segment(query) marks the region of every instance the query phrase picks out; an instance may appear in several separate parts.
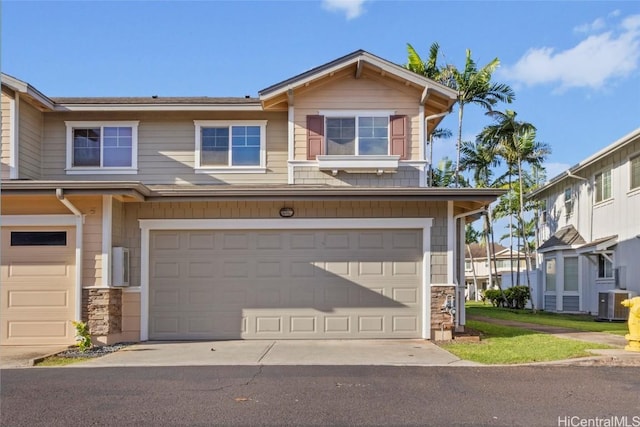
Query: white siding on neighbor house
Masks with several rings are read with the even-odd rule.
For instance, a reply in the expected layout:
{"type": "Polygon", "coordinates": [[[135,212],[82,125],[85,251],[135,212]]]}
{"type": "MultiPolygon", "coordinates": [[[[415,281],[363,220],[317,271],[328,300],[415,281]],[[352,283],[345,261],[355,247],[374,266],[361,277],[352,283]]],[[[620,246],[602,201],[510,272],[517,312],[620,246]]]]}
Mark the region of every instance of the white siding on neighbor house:
{"type": "Polygon", "coordinates": [[[11,103],[14,98],[12,93],[3,87],[1,92],[0,99],[1,131],[0,160],[0,175],[1,179],[9,179],[10,175],[10,164],[11,142],[11,124],[12,120],[11,111],[11,103]]]}
{"type": "Polygon", "coordinates": [[[345,77],[329,82],[318,87],[312,87],[306,91],[296,92],[294,119],[295,125],[294,160],[307,160],[307,127],[306,116],[311,115],[317,115],[320,110],[392,110],[397,115],[407,115],[410,135],[409,152],[411,160],[419,160],[420,141],[418,137],[420,120],[419,111],[419,101],[421,94],[418,90],[376,75],[365,70],[357,80],[351,73],[345,77]]]}
{"type": "MultiPolygon", "coordinates": [[[[614,151],[574,174],[587,179],[566,178],[547,189],[536,198],[547,201],[547,222],[541,225],[541,244],[558,230],[567,225],[573,225],[587,243],[608,236],[617,235],[617,243],[614,249],[614,268],[618,269],[620,286],[640,294],[640,264],[637,257],[640,249],[640,218],[637,213],[640,212],[640,188],[630,189],[630,159],[634,156],[640,154],[640,137],[623,148],[614,151]],[[595,174],[611,169],[611,198],[596,203],[594,192],[595,174]],[[567,217],[564,202],[564,191],[570,185],[574,193],[573,213],[567,217]]],[[[581,264],[582,278],[580,282],[582,302],[582,311],[597,313],[597,293],[616,287],[614,279],[597,279],[598,269],[597,263],[588,261],[585,256],[581,264]]]]}
{"type": "Polygon", "coordinates": [[[43,179],[68,179],[140,181],[146,184],[282,184],[287,182],[287,133],[286,113],[222,113],[212,112],[170,113],[131,112],[121,113],[48,114],[45,118],[45,135],[43,157],[43,179]],[[66,175],[66,132],[65,121],[86,121],[138,120],[138,173],[134,175],[66,175]],[[266,173],[252,174],[241,173],[209,174],[195,173],[195,129],[194,120],[267,120],[266,151],[266,173]]]}
{"type": "Polygon", "coordinates": [[[43,113],[21,99],[19,109],[19,121],[20,125],[19,130],[19,166],[18,164],[19,176],[22,179],[39,179],[41,175],[41,153],[43,129],[43,113]]]}

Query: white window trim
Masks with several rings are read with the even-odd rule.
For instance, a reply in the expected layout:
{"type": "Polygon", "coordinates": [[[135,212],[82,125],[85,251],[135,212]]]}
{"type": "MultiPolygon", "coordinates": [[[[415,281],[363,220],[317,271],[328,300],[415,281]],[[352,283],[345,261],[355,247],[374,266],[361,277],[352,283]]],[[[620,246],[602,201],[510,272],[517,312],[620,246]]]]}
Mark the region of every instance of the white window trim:
{"type": "Polygon", "coordinates": [[[565,214],[567,218],[573,214],[574,207],[573,205],[574,199],[574,195],[573,188],[570,186],[564,189],[563,194],[565,210],[565,214]],[[570,196],[568,200],[567,198],[567,192],[569,192],[570,196]]]}
{"type": "MultiPolygon", "coordinates": [[[[139,121],[65,121],[66,129],[66,168],[65,170],[67,175],[78,175],[93,174],[98,175],[105,174],[137,174],[138,160],[138,131],[139,121]],[[81,167],[73,166],[73,128],[89,128],[91,127],[132,127],[132,132],[131,167],[81,167]]],[[[103,149],[101,140],[101,151],[103,149]]]]}
{"type": "MultiPolygon", "coordinates": [[[[195,173],[207,174],[244,173],[266,173],[266,132],[267,120],[194,120],[195,130],[195,156],[194,167],[195,173]],[[234,126],[260,126],[260,164],[256,166],[234,166],[230,165],[224,166],[207,166],[201,164],[201,155],[202,139],[201,134],[202,128],[213,127],[231,127],[234,126]]],[[[231,154],[231,140],[229,143],[229,157],[231,154]]]]}
{"type": "Polygon", "coordinates": [[[613,178],[613,167],[608,167],[610,168],[605,168],[593,174],[593,201],[594,205],[598,205],[603,204],[613,199],[614,183],[613,178]],[[597,194],[597,176],[608,172],[610,175],[610,196],[601,200],[596,200],[597,194]]]}
{"type": "MultiPolygon", "coordinates": [[[[358,119],[361,117],[386,117],[388,121],[387,125],[388,129],[387,140],[388,138],[387,148],[387,152],[384,156],[389,156],[390,152],[391,128],[390,130],[391,122],[390,117],[397,114],[394,110],[319,110],[319,115],[324,117],[325,150],[326,153],[326,146],[328,142],[326,127],[327,118],[356,118],[355,135],[355,154],[348,156],[355,157],[361,156],[359,152],[360,143],[359,145],[358,119]]],[[[325,156],[333,156],[328,154],[325,156]]]]}
{"type": "Polygon", "coordinates": [[[636,159],[640,160],[640,153],[634,153],[628,157],[628,184],[629,188],[628,193],[633,194],[640,192],[640,186],[636,187],[632,187],[632,161],[636,159]]]}
{"type": "Polygon", "coordinates": [[[421,285],[422,299],[422,339],[430,339],[431,329],[431,297],[430,286],[437,286],[431,282],[431,229],[433,222],[433,218],[364,218],[327,218],[320,221],[316,219],[280,218],[276,219],[157,219],[139,220],[141,232],[141,264],[140,303],[141,307],[140,326],[140,341],[147,341],[149,334],[149,297],[150,232],[154,230],[196,230],[200,229],[217,230],[286,230],[319,229],[420,229],[422,233],[422,281],[421,285]]]}

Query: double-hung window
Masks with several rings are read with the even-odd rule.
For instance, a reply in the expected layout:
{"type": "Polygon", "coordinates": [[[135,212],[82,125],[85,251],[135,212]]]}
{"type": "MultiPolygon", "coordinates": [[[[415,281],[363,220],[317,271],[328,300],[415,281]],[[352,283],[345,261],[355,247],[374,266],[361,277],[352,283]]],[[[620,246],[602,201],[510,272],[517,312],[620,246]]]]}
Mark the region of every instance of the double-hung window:
{"type": "Polygon", "coordinates": [[[67,153],[66,170],[68,174],[83,174],[92,173],[105,174],[113,173],[124,174],[137,173],[137,145],[138,121],[118,122],[103,122],[65,121],[67,132],[67,153]]]}
{"type": "Polygon", "coordinates": [[[630,159],[630,189],[632,190],[640,188],[640,155],[636,155],[630,159]]]}
{"type": "Polygon", "coordinates": [[[326,132],[327,146],[326,151],[327,155],[389,155],[389,116],[374,116],[368,115],[348,117],[332,116],[326,116],[326,132]]]}
{"type": "Polygon", "coordinates": [[[567,217],[571,216],[571,215],[573,211],[573,200],[572,189],[571,187],[567,187],[564,192],[565,213],[567,217]]]}
{"type": "Polygon", "coordinates": [[[607,170],[602,172],[595,175],[595,201],[596,203],[612,198],[611,168],[607,170]]]}
{"type": "Polygon", "coordinates": [[[236,170],[240,172],[266,172],[265,164],[266,156],[265,151],[266,121],[194,121],[196,128],[196,154],[195,165],[196,171],[203,173],[231,171],[236,170]]]}

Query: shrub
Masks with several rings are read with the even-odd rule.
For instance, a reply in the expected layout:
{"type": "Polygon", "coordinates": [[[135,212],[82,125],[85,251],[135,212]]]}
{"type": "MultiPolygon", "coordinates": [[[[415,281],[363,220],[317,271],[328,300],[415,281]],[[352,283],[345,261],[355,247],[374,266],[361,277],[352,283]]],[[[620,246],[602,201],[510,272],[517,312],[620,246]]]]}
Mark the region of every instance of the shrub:
{"type": "Polygon", "coordinates": [[[502,291],[499,289],[489,289],[484,292],[484,297],[491,302],[491,304],[495,307],[502,307],[506,301],[502,291]]]}
{"type": "Polygon", "coordinates": [[[92,346],[91,338],[90,333],[88,329],[88,325],[84,322],[79,322],[73,321],[72,323],[76,330],[76,337],[77,345],[78,349],[82,352],[89,350],[92,346]]]}
{"type": "Polygon", "coordinates": [[[484,295],[491,303],[495,307],[500,307],[518,309],[523,309],[530,298],[530,292],[528,286],[514,286],[503,291],[499,289],[491,289],[485,291],[484,295]]]}
{"type": "Polygon", "coordinates": [[[516,286],[507,289],[504,291],[505,297],[507,301],[508,307],[516,309],[524,309],[527,302],[530,298],[530,289],[526,286],[516,286]]]}

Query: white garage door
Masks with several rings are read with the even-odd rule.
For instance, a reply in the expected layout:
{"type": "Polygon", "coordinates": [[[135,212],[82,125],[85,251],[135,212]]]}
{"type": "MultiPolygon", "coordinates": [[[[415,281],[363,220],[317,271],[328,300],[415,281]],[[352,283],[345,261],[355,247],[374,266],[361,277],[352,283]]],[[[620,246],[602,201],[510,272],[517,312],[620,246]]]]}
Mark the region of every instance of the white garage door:
{"type": "Polygon", "coordinates": [[[152,231],[150,235],[149,310],[149,338],[160,340],[187,339],[252,339],[275,338],[283,339],[362,338],[416,338],[421,336],[422,234],[420,230],[382,230],[210,231],[152,231]]]}
{"type": "Polygon", "coordinates": [[[0,313],[2,344],[13,345],[70,344],[74,342],[74,329],[70,321],[74,320],[75,294],[75,228],[14,228],[2,227],[2,260],[1,265],[2,309],[0,313]]]}

